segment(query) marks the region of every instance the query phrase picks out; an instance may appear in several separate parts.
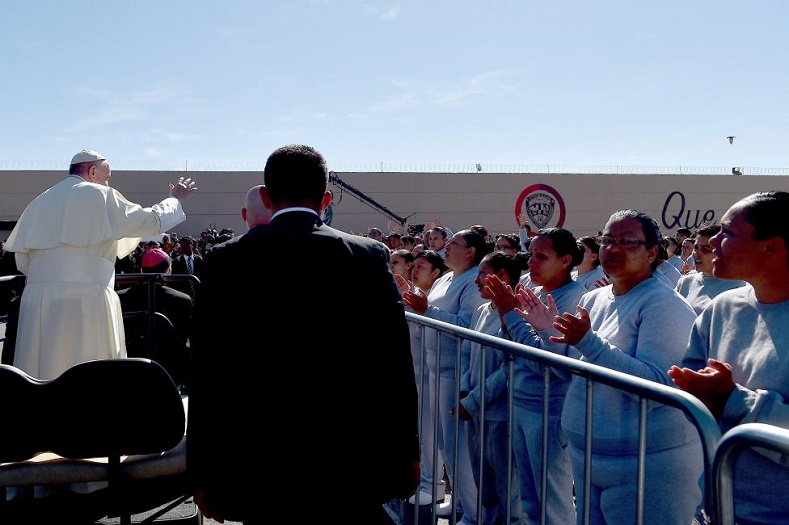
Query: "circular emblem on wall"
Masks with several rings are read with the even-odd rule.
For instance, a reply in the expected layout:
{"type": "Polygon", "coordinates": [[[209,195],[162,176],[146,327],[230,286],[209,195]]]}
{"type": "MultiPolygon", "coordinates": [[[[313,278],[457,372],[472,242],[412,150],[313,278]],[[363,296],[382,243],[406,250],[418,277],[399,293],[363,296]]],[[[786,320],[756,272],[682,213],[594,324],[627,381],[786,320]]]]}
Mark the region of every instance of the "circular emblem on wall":
{"type": "Polygon", "coordinates": [[[538,229],[550,227],[563,227],[566,216],[565,204],[562,197],[553,187],[543,184],[535,184],[525,188],[520,194],[516,202],[515,211],[515,219],[517,223],[519,214],[525,214],[531,223],[538,229]]]}

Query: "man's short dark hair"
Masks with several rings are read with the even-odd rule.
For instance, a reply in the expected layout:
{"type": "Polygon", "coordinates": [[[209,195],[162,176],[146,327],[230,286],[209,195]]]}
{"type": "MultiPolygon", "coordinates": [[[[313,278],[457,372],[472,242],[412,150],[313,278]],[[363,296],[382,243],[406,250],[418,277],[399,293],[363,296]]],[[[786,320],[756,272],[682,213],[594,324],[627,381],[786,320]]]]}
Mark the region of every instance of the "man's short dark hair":
{"type": "Polygon", "coordinates": [[[307,202],[318,208],[326,191],[329,177],[328,167],[325,159],[319,152],[310,146],[295,144],[278,148],[269,156],[264,169],[264,183],[271,201],[276,205],[288,204],[295,205],[307,202]]]}
{"type": "Polygon", "coordinates": [[[701,236],[712,237],[721,231],[721,227],[718,223],[713,225],[705,226],[697,231],[697,236],[701,236]]]}
{"type": "Polygon", "coordinates": [[[789,248],[789,228],[785,219],[786,210],[789,205],[789,192],[779,191],[759,191],[740,200],[739,204],[743,204],[744,216],[746,221],[754,226],[754,240],[764,240],[776,236],[781,236],[786,247],[789,248]]]}
{"type": "Polygon", "coordinates": [[[470,226],[469,229],[475,231],[484,237],[488,237],[489,233],[486,227],[482,225],[478,224],[477,224],[470,226]]]}

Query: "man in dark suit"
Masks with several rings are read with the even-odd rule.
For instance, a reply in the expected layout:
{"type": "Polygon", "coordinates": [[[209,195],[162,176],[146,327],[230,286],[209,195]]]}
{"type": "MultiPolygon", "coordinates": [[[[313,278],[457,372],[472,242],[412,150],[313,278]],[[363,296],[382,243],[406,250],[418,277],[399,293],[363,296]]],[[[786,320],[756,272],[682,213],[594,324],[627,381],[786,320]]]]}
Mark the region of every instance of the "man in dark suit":
{"type": "MultiPolygon", "coordinates": [[[[148,281],[143,281],[117,291],[124,316],[124,328],[127,352],[130,357],[148,357],[160,363],[170,374],[176,384],[183,386],[185,381],[190,359],[189,341],[192,329],[192,318],[194,307],[194,300],[188,295],[160,282],[154,282],[154,311],[162,313],[171,323],[173,330],[161,322],[155,323],[155,346],[151,355],[149,348],[147,317],[133,318],[127,317],[130,312],[149,312],[149,296],[148,281]]],[[[171,258],[161,249],[155,248],[145,252],[141,259],[141,272],[151,274],[171,274],[171,258]]]]}
{"type": "MultiPolygon", "coordinates": [[[[195,242],[193,238],[189,236],[183,236],[179,238],[179,254],[172,259],[172,274],[186,274],[195,275],[198,280],[202,280],[203,270],[203,260],[201,256],[193,251],[194,250],[195,242]]],[[[174,287],[179,290],[189,294],[194,298],[195,294],[194,283],[190,282],[174,283],[174,287]]]]}
{"type": "Polygon", "coordinates": [[[389,266],[389,251],[382,243],[334,229],[322,223],[318,215],[332,200],[327,188],[328,168],[322,155],[309,146],[293,145],[277,149],[266,161],[262,194],[264,204],[274,212],[271,222],[215,247],[205,255],[205,275],[196,300],[196,322],[203,328],[194,336],[195,365],[188,412],[187,459],[197,502],[207,518],[241,521],[246,524],[271,523],[280,512],[297,513],[308,507],[346,524],[376,525],[384,519],[381,503],[413,495],[419,480],[416,390],[408,330],[402,301],[389,266]],[[348,286],[346,276],[353,275],[356,286],[348,286]]]}

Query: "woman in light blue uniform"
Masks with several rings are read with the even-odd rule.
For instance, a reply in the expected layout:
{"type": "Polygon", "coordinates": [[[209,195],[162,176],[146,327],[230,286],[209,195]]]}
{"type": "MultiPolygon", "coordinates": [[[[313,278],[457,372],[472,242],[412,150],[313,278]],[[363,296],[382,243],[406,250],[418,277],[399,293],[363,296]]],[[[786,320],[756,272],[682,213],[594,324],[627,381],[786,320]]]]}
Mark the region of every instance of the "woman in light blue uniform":
{"type": "MultiPolygon", "coordinates": [[[[518,475],[523,513],[523,523],[528,525],[540,523],[543,440],[544,366],[527,358],[514,357],[514,377],[512,387],[514,396],[513,449],[518,475]]],[[[549,294],[560,308],[574,311],[586,289],[572,278],[572,270],[583,260],[583,249],[570,231],[562,228],[541,229],[530,241],[531,256],[528,263],[536,297],[544,298],[549,294]]],[[[547,474],[546,519],[549,524],[570,524],[576,519],[573,502],[573,479],[566,439],[560,425],[561,413],[571,376],[558,370],[552,370],[550,376],[548,441],[547,446],[547,474]]],[[[502,323],[513,341],[575,358],[579,355],[569,345],[550,341],[549,336],[560,334],[549,325],[540,330],[527,323],[516,309],[519,305],[518,299],[508,290],[503,289],[495,280],[489,279],[496,304],[502,317],[502,323]]]]}
{"type": "MultiPolygon", "coordinates": [[[[469,422],[468,429],[469,452],[476,483],[481,495],[485,525],[521,524],[521,508],[517,477],[514,469],[510,469],[509,412],[508,377],[510,360],[505,352],[465,339],[463,345],[470,349],[469,368],[463,371],[461,379],[460,419],[469,422]],[[509,501],[509,520],[506,512],[509,501]]],[[[476,282],[480,295],[486,302],[478,308],[472,320],[472,328],[482,333],[503,338],[500,317],[486,290],[485,284],[487,276],[495,275],[514,288],[528,259],[522,252],[510,253],[498,249],[483,258],[478,267],[476,282]]]]}
{"type": "MultiPolygon", "coordinates": [[[[582,360],[665,385],[673,385],[667,374],[668,367],[683,357],[696,314],[680,295],[654,278],[652,266],[656,258],[661,237],[658,225],[650,216],[636,210],[620,210],[611,215],[599,239],[601,264],[613,284],[585,293],[577,309],[560,312],[554,305],[543,318],[562,333],[554,341],[573,345],[582,355],[582,360]]],[[[596,383],[592,408],[591,467],[589,514],[592,525],[630,524],[636,522],[637,484],[633,482],[633,473],[637,472],[639,436],[639,399],[616,388],[596,383]]],[[[698,434],[681,410],[650,401],[647,413],[644,524],[686,525],[692,522],[701,494],[698,481],[703,469],[701,444],[698,434]]],[[[584,453],[586,445],[586,406],[587,382],[584,377],[573,375],[562,413],[562,426],[568,440],[577,497],[577,523],[582,523],[584,512],[584,453]]],[[[535,312],[532,325],[544,324],[536,315],[547,311],[537,297],[524,305],[526,309],[535,312]]]]}
{"type": "MultiPolygon", "coordinates": [[[[441,482],[444,466],[441,457],[434,458],[434,417],[432,409],[433,400],[428,393],[429,374],[422,344],[422,326],[417,323],[409,323],[411,338],[411,349],[421,409],[419,428],[421,468],[419,490],[409,499],[409,503],[417,505],[426,505],[433,502],[434,485],[441,482]],[[436,480],[435,472],[440,473],[436,480]]],[[[432,250],[423,250],[415,255],[410,280],[396,274],[395,279],[402,294],[407,291],[414,292],[418,289],[427,296],[436,281],[449,270],[445,264],[444,259],[432,250]]],[[[440,490],[436,487],[438,500],[442,497],[440,490]]],[[[406,311],[414,311],[410,308],[406,307],[406,311]]]]}
{"type": "MultiPolygon", "coordinates": [[[[462,508],[463,516],[461,525],[477,525],[477,491],[472,472],[468,451],[466,422],[460,421],[457,437],[454,432],[456,415],[450,414],[450,409],[455,406],[458,393],[458,372],[468,366],[468,352],[462,352],[458,359],[457,338],[449,334],[438,334],[432,329],[425,329],[426,360],[429,371],[429,399],[433,399],[433,393],[438,390],[439,425],[437,430],[439,449],[451,481],[454,496],[458,496],[458,508],[462,508]],[[457,473],[454,468],[456,441],[457,445],[457,473]]],[[[479,233],[469,230],[460,230],[446,244],[445,263],[451,270],[435,282],[428,295],[407,291],[403,292],[404,304],[420,314],[438,320],[469,329],[473,314],[484,301],[475,284],[478,263],[492,248],[479,233]]]]}

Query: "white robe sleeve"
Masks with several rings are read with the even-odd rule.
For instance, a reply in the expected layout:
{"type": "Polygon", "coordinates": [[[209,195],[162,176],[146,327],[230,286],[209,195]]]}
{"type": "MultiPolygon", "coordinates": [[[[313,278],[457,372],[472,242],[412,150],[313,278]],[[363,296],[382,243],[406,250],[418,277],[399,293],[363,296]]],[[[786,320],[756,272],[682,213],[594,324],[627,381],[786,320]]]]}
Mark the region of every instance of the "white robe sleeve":
{"type": "Polygon", "coordinates": [[[41,194],[28,205],[8,239],[6,250],[24,254],[30,250],[55,248],[65,245],[79,247],[94,246],[109,240],[118,241],[117,257],[122,257],[132,252],[142,237],[163,233],[185,220],[186,216],[178,199],[169,197],[151,207],[145,208],[128,200],[118,191],[111,187],[85,182],[80,178],[71,176],[41,194]]]}
{"type": "MultiPolygon", "coordinates": [[[[173,197],[168,197],[159,203],[155,204],[150,208],[143,208],[144,211],[150,210],[158,222],[158,230],[154,233],[163,233],[172,229],[186,219],[186,216],[179,200],[173,197]]],[[[133,251],[143,237],[155,234],[153,233],[146,233],[129,237],[124,237],[118,240],[118,258],[124,257],[133,251]]]]}

